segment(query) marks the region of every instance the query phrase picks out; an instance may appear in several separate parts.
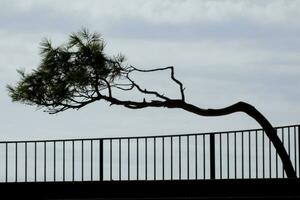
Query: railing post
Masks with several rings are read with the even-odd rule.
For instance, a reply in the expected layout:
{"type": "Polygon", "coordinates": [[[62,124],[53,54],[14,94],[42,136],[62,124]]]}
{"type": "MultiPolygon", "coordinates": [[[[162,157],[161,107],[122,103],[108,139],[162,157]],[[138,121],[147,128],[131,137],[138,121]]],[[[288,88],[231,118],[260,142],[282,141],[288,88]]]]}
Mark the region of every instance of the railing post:
{"type": "Polygon", "coordinates": [[[299,163],[298,167],[299,169],[299,173],[298,178],[300,178],[300,125],[298,125],[298,151],[299,149],[298,153],[298,157],[299,161],[298,159],[299,163]]]}
{"type": "Polygon", "coordinates": [[[103,145],[103,139],[100,139],[99,142],[99,148],[100,152],[98,153],[100,153],[99,160],[100,158],[99,165],[100,163],[99,169],[100,167],[99,171],[100,169],[100,181],[103,181],[103,159],[104,161],[103,156],[103,151],[104,153],[103,148],[104,150],[103,145]]]}
{"type": "Polygon", "coordinates": [[[211,179],[215,179],[215,134],[210,134],[210,177],[211,179]]]}

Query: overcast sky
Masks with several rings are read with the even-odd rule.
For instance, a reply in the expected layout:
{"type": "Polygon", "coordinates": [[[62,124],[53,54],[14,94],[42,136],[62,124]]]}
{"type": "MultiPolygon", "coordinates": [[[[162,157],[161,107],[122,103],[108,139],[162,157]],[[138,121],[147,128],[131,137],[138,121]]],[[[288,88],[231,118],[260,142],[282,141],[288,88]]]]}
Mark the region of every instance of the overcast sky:
{"type": "MultiPolygon", "coordinates": [[[[300,20],[300,1],[254,0],[227,1],[165,0],[140,1],[136,0],[85,0],[53,0],[49,1],[19,0],[0,0],[0,140],[95,137],[184,133],[259,127],[254,121],[245,115],[240,113],[218,118],[207,118],[195,115],[179,110],[156,109],[132,110],[116,106],[109,107],[107,103],[97,102],[78,111],[71,110],[55,115],[50,115],[33,107],[11,102],[6,89],[6,84],[15,84],[18,79],[16,69],[24,69],[28,72],[37,67],[40,61],[39,53],[39,43],[45,36],[58,45],[65,41],[70,33],[78,31],[82,26],[101,33],[107,44],[106,49],[107,54],[113,55],[120,52],[126,55],[128,64],[144,69],[156,67],[175,66],[177,78],[184,82],[187,101],[203,108],[218,108],[230,105],[239,101],[245,101],[252,104],[266,116],[274,126],[300,123],[300,20]]],[[[170,82],[167,74],[159,75],[155,74],[150,78],[143,80],[148,87],[155,87],[174,97],[178,94],[178,88],[170,82]]]]}

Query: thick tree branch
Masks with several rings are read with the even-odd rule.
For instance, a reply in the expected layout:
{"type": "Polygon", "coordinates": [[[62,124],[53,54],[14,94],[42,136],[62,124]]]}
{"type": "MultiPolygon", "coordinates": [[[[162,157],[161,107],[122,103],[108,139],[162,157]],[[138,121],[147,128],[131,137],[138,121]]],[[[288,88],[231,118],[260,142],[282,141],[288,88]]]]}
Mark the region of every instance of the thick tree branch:
{"type": "Polygon", "coordinates": [[[287,153],[283,144],[279,138],[275,130],[270,123],[256,108],[249,104],[244,102],[239,102],[230,106],[224,108],[218,109],[203,109],[188,103],[182,101],[174,100],[168,102],[166,106],[169,108],[180,108],[187,111],[198,115],[205,116],[222,116],[231,114],[237,112],[242,112],[248,115],[258,122],[261,126],[270,140],[273,144],[276,150],[282,161],[284,170],[289,178],[296,178],[296,174],[288,154],[287,153]]]}
{"type": "Polygon", "coordinates": [[[166,102],[168,101],[152,101],[148,102],[144,101],[140,102],[135,101],[121,100],[118,99],[113,97],[109,97],[104,95],[100,97],[102,98],[101,99],[105,100],[111,104],[112,105],[120,105],[124,106],[128,108],[137,109],[149,107],[166,107],[166,102]]]}

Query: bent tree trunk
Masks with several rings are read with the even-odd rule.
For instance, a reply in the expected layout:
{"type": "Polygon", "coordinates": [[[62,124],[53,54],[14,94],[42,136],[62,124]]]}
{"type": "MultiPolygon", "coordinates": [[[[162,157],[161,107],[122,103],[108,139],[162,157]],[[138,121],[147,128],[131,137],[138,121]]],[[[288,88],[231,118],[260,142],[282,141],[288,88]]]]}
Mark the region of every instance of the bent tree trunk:
{"type": "Polygon", "coordinates": [[[168,103],[170,104],[166,107],[173,108],[181,108],[187,111],[198,115],[205,116],[221,116],[231,114],[237,112],[244,112],[258,122],[263,129],[275,148],[282,161],[283,167],[285,171],[288,178],[296,178],[296,173],[294,169],[288,154],[283,144],[279,138],[276,131],[269,122],[256,108],[249,104],[244,102],[239,102],[228,107],[223,108],[219,109],[203,109],[193,105],[186,103],[182,101],[175,101],[177,100],[168,103]]]}

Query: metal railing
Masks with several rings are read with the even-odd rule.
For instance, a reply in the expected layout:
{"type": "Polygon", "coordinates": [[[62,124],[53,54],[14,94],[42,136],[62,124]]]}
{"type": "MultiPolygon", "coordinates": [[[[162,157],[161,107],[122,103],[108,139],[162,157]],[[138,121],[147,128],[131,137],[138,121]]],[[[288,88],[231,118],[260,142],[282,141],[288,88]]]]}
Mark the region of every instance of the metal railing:
{"type": "MultiPolygon", "coordinates": [[[[19,141],[0,141],[0,182],[45,182],[68,181],[101,181],[142,180],[174,180],[207,179],[246,179],[269,178],[286,178],[281,161],[273,146],[262,129],[247,130],[177,135],[171,135],[136,137],[108,138],[53,140],[19,141]]],[[[278,135],[282,141],[289,155],[298,177],[300,176],[300,125],[276,127],[278,135]]]]}

